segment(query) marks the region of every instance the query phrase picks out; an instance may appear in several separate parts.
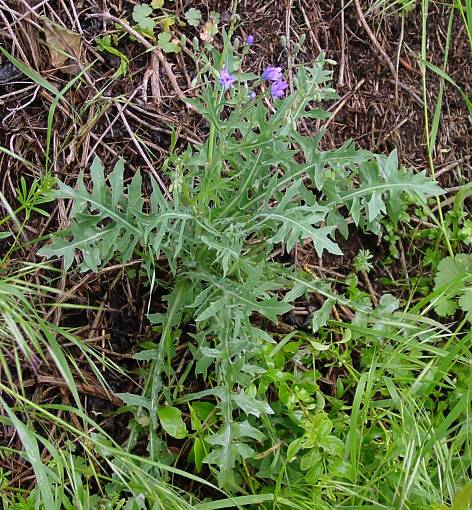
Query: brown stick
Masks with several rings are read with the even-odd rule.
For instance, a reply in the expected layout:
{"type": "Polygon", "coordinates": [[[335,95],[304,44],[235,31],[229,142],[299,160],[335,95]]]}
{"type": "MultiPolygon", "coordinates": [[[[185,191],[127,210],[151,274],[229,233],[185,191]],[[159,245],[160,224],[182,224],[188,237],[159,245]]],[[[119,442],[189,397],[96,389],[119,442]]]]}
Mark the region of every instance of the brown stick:
{"type": "Polygon", "coordinates": [[[361,274],[368,289],[368,291],[372,299],[373,303],[376,307],[378,306],[379,302],[378,298],[374,290],[370,280],[367,272],[363,270],[362,269],[361,274]]]}
{"type": "Polygon", "coordinates": [[[355,5],[359,20],[377,50],[383,58],[392,75],[396,82],[398,81],[398,75],[394,66],[390,58],[377,40],[374,34],[370,28],[366,20],[360,5],[360,0],[354,0],[355,5]]]}
{"type": "MultiPolygon", "coordinates": [[[[79,392],[85,394],[97,397],[112,402],[115,406],[120,407],[123,405],[122,401],[114,394],[97,385],[86,383],[76,383],[76,386],[79,392]]],[[[68,386],[67,382],[61,378],[49,375],[40,375],[37,376],[36,380],[31,379],[23,381],[23,387],[31,387],[43,384],[66,389],[68,386]]]]}

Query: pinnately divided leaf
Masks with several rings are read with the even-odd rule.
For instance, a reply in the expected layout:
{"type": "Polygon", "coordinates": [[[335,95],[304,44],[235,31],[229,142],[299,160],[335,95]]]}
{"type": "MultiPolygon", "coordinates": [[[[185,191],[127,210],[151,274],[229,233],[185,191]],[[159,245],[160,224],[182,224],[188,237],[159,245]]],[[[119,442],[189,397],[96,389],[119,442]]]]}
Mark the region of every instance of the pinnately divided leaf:
{"type": "Polygon", "coordinates": [[[63,256],[66,270],[70,267],[77,252],[82,252],[81,269],[95,271],[114,257],[119,257],[124,261],[129,261],[138,247],[148,250],[159,258],[161,251],[168,251],[171,264],[175,267],[175,257],[179,254],[181,242],[170,241],[169,237],[174,236],[176,232],[182,232],[191,217],[184,209],[174,207],[162,197],[157,184],[153,180],[153,194],[151,198],[151,209],[148,213],[143,209],[145,201],[142,196],[142,181],[140,172],[136,173],[126,190],[123,183],[124,164],[122,160],[118,161],[108,179],[110,186],[106,185],[103,167],[97,157],[91,166],[92,190],[87,190],[82,176],[80,176],[76,190],[60,182],[59,189],[55,194],[56,198],[75,200],[72,210],[70,229],[62,233],[62,238],[53,238],[53,243],[42,248],[38,253],[43,256],[63,256]],[[64,237],[73,237],[69,241],[64,237]]]}
{"type": "Polygon", "coordinates": [[[337,255],[342,255],[340,248],[328,237],[334,233],[336,227],[314,227],[313,225],[319,222],[319,215],[315,212],[314,214],[309,208],[301,207],[279,212],[275,210],[260,215],[263,219],[281,224],[278,230],[270,240],[274,244],[282,242],[286,246],[286,250],[289,251],[294,247],[297,242],[308,239],[312,241],[317,254],[321,257],[325,251],[337,255]]]}

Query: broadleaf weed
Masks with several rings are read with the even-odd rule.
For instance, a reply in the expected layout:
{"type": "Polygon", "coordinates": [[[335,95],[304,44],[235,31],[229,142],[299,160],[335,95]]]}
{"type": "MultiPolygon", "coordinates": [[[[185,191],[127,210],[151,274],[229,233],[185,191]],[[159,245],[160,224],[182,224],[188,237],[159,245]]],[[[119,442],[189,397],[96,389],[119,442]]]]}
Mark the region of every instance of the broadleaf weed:
{"type": "MultiPolygon", "coordinates": [[[[289,253],[298,243],[312,244],[318,256],[343,254],[337,239],[350,236],[350,223],[363,232],[381,233],[384,219],[396,225],[406,204],[424,205],[430,196],[441,194],[440,188],[423,173],[416,174],[400,166],[395,150],[388,157],[358,149],[349,141],[336,150],[321,150],[322,132],[310,137],[297,131],[300,120],[327,118],[319,103],[337,96],[327,85],[332,75],[322,54],[312,67],[300,67],[294,77],[295,91],[283,98],[270,98],[270,88],[259,78],[235,73],[236,81],[205,79],[201,95],[189,101],[209,125],[209,137],[203,145],[191,146],[181,153],[172,152],[163,167],[170,185],[170,200],[153,179],[151,197],[142,196],[142,177],[139,171],[125,187],[123,162],[119,160],[107,179],[100,161],[93,162],[89,186],[81,175],[76,190],[60,182],[54,197],[73,200],[70,228],[39,251],[40,256],[62,256],[67,270],[79,254],[81,271],[94,270],[114,259],[125,263],[138,252],[150,281],[155,282],[165,260],[174,281],[167,298],[167,313],[150,314],[148,318],[161,331],[161,341],[150,355],[137,355],[151,360],[141,400],[135,407],[135,418],[128,446],[132,450],[149,417],[150,460],[159,460],[165,446],[157,438],[159,408],[211,399],[213,419],[199,428],[200,461],[208,464],[223,488],[238,492],[245,480],[237,467],[250,465],[264,477],[278,476],[286,464],[286,443],[293,461],[306,449],[299,461],[305,482],[314,483],[327,475],[318,464],[330,454],[329,469],[339,477],[357,481],[355,459],[346,462],[341,439],[331,433],[332,427],[346,428],[344,423],[325,414],[322,393],[305,376],[278,380],[273,368],[282,352],[260,368],[261,353],[270,353],[275,341],[269,327],[257,327],[261,323],[275,323],[293,308],[294,299],[314,291],[331,300],[321,323],[326,326],[333,304],[350,307],[357,314],[352,324],[366,334],[371,326],[377,337],[396,335],[397,322],[384,327],[382,320],[390,317],[399,304],[386,297],[375,313],[367,302],[355,302],[334,292],[328,284],[269,260],[276,246],[289,253]],[[177,332],[191,324],[192,353],[196,376],[209,387],[181,399],[173,397],[169,389],[173,378],[172,362],[177,332]],[[288,433],[273,452],[260,456],[261,445],[270,450],[272,419],[288,433]],[[271,402],[268,386],[275,385],[279,398],[271,402]],[[297,439],[290,435],[290,422],[300,432],[297,439]],[[284,404],[289,411],[279,411],[284,404]],[[258,90],[255,98],[249,92],[258,90]]],[[[229,45],[224,56],[218,55],[213,59],[215,77],[222,68],[232,77],[234,59],[229,45]]],[[[312,340],[317,353],[326,349],[319,341],[312,340]]],[[[294,472],[289,468],[285,476],[290,479],[294,472]]]]}

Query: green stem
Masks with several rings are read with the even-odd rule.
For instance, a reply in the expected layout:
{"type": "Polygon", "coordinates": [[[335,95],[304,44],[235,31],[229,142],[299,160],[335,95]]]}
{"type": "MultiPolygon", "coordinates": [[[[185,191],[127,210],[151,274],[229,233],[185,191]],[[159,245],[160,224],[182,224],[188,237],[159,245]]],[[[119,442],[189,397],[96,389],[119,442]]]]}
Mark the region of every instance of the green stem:
{"type": "Polygon", "coordinates": [[[2,219],[0,221],[0,227],[12,219],[14,219],[18,213],[22,211],[27,206],[23,205],[13,211],[2,219]]]}
{"type": "Polygon", "coordinates": [[[213,160],[214,152],[214,148],[216,131],[216,127],[213,121],[210,125],[210,130],[208,144],[208,164],[211,165],[213,160]]]}

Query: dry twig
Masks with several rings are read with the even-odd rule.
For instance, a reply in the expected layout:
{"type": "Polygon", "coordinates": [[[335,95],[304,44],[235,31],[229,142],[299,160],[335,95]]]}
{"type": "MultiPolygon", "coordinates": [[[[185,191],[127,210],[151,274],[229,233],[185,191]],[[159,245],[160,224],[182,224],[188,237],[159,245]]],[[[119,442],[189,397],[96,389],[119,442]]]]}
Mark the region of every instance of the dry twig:
{"type": "Polygon", "coordinates": [[[392,61],[383,48],[377,40],[374,34],[370,28],[366,20],[360,5],[360,0],[354,0],[355,5],[359,20],[377,50],[383,58],[385,63],[389,69],[396,82],[398,82],[398,74],[392,61]]]}
{"type": "Polygon", "coordinates": [[[184,102],[188,108],[194,110],[194,107],[186,102],[186,98],[178,83],[171,66],[159,48],[153,45],[140,34],[121,19],[108,13],[99,13],[95,14],[90,14],[87,16],[91,18],[100,17],[118,24],[127,32],[138,40],[145,48],[154,52],[162,66],[163,66],[166,74],[178,98],[184,102]]]}

